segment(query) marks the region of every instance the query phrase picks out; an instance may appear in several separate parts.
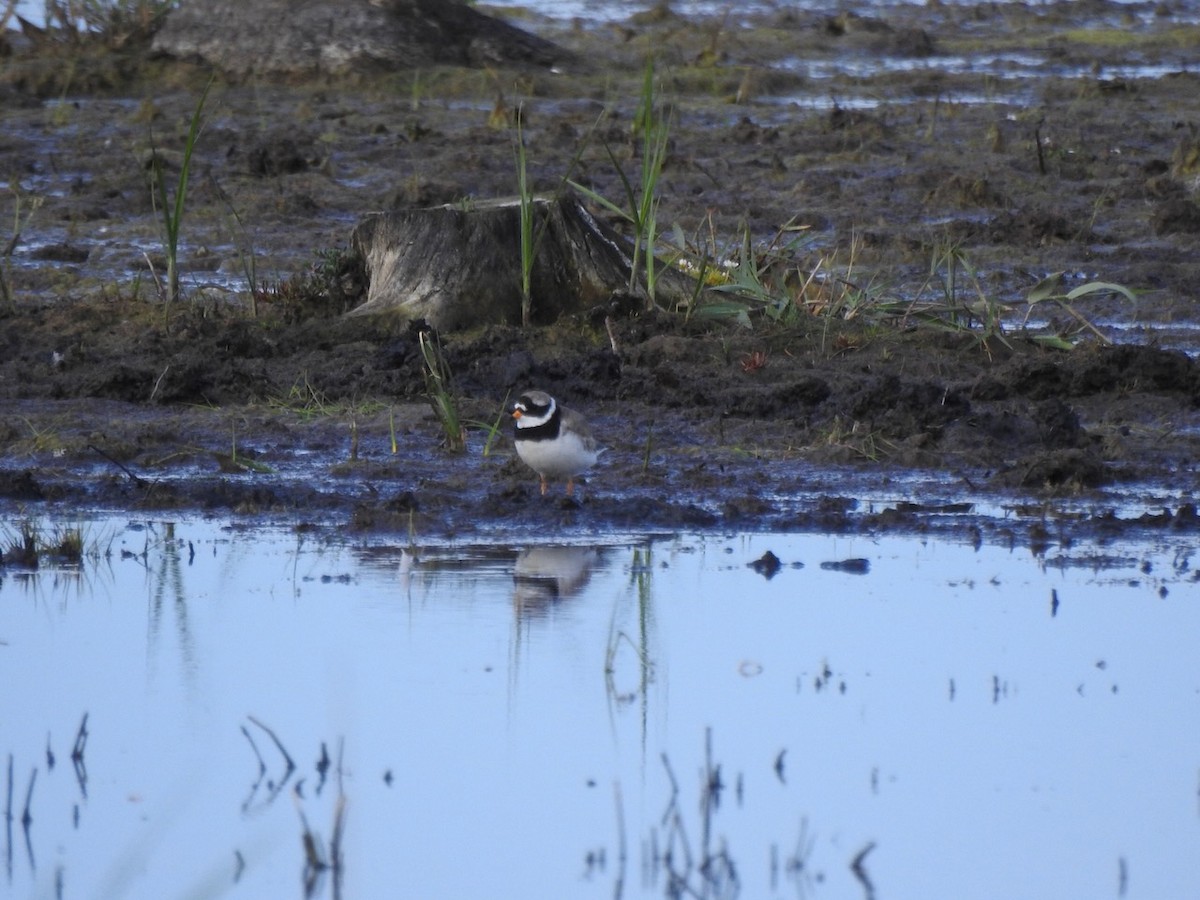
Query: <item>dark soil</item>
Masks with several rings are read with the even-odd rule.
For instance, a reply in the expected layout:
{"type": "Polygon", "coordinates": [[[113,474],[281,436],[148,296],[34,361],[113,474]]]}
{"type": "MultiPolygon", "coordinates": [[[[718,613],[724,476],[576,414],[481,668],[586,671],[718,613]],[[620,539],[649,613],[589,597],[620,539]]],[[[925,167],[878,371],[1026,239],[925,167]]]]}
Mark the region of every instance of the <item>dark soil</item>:
{"type": "Polygon", "coordinates": [[[196,149],[183,229],[184,298],[166,307],[155,286],[166,266],[145,163],[153,149],[175,163],[207,73],[179,64],[97,52],[62,84],[62,47],[16,52],[2,60],[0,167],[11,187],[0,199],[0,222],[11,223],[39,202],[6,265],[15,299],[0,312],[0,516],[99,508],[234,512],[437,534],[674,529],[943,529],[970,539],[1046,540],[1148,527],[1200,529],[1194,503],[1200,435],[1200,368],[1195,361],[1199,155],[1194,100],[1200,77],[1171,67],[1200,34],[1164,3],[1152,8],[1094,2],[1033,7],[898,7],[883,19],[781,12],[747,26],[664,17],[608,29],[560,30],[545,22],[525,24],[591,62],[576,72],[436,70],[317,83],[214,84],[196,149]],[[657,49],[664,94],[673,102],[671,151],[661,182],[660,231],[736,258],[745,234],[784,305],[778,318],[747,302],[748,328],[719,307],[652,311],[624,302],[534,330],[503,323],[440,336],[470,439],[466,454],[447,453],[428,405],[416,324],[341,314],[361,300],[361,275],[346,252],[350,230],[367,211],[512,194],[515,186],[512,111],[521,103],[536,187],[553,191],[564,173],[620,203],[623,188],[603,142],[634,175],[640,151],[631,136],[643,54],[657,49]],[[587,413],[610,448],[576,500],[542,496],[505,436],[483,449],[507,398],[536,385],[587,413]],[[1034,75],[998,78],[973,68],[928,65],[818,78],[805,70],[840,61],[975,59],[998,53],[1047,58],[1034,75]],[[1030,288],[1051,272],[1063,272],[1063,291],[1096,280],[1127,285],[1139,298],[1092,294],[1048,315],[1024,304],[1030,288]],[[1053,334],[1076,346],[1064,351],[1034,338],[1053,334]],[[987,320],[1003,305],[1003,327],[987,320]]]}

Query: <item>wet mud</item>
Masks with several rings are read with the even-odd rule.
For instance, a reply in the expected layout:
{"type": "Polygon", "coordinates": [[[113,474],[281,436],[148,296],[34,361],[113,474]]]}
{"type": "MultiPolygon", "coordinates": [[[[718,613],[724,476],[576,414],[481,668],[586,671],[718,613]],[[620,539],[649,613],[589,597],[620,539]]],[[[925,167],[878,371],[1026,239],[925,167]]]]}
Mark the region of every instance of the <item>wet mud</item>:
{"type": "Polygon", "coordinates": [[[0,503],[7,516],[92,509],[228,511],[433,535],[716,529],[936,530],[976,539],[1043,541],[1145,528],[1194,529],[1200,414],[1197,326],[1196,79],[1178,59],[1200,28],[1166,6],[1092,3],[1027,8],[890,8],[875,18],[777,12],[743,25],[662,17],[596,29],[527,22],[585,62],[568,73],[434,70],[337,82],[214,84],[195,151],[181,250],[184,298],[167,307],[158,293],[164,265],[159,218],[147,183],[146,152],[178,151],[208,72],[154,59],[117,78],[104,69],[61,86],[28,54],[5,59],[0,168],[17,187],[0,200],[0,222],[36,207],[7,262],[14,301],[0,312],[0,503]],[[513,113],[521,105],[534,184],[552,191],[564,173],[617,201],[623,194],[613,160],[637,168],[632,129],[644,52],[657,48],[664,95],[672,101],[670,153],[660,183],[662,228],[735,259],[745,239],[791,303],[781,314],[739,297],[751,327],[719,308],[651,311],[620,301],[545,328],[496,324],[439,336],[469,439],[466,453],[447,453],[429,406],[416,325],[342,314],[362,299],[361,275],[345,252],[353,224],[371,210],[513,194],[513,113]],[[529,386],[546,389],[590,417],[608,450],[576,499],[538,495],[537,478],[514,457],[504,405],[529,386]],[[1025,302],[1034,284],[1059,271],[1065,291],[1096,280],[1124,285],[1138,295],[1096,294],[1046,312],[1025,302]],[[962,316],[933,324],[913,313],[950,294],[962,316]],[[825,293],[795,287],[816,270],[825,293]]]}

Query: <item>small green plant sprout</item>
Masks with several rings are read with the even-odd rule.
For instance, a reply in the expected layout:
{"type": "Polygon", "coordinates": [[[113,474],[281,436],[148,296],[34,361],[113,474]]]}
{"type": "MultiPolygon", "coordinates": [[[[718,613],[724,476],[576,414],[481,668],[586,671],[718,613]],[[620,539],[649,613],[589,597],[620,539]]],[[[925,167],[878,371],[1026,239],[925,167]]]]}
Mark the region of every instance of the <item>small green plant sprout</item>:
{"type": "Polygon", "coordinates": [[[210,78],[199,98],[193,113],[185,141],[179,175],[173,196],[168,198],[163,159],[151,143],[150,174],[152,198],[163,220],[164,247],[167,263],[165,300],[168,305],[179,298],[178,250],[189,180],[192,155],[200,132],[203,109],[214,79],[210,78]]]}
{"type": "Polygon", "coordinates": [[[15,175],[8,181],[8,191],[14,195],[14,208],[11,234],[0,250],[0,302],[11,310],[15,310],[15,297],[12,281],[12,259],[16,248],[19,244],[24,231],[29,225],[35,212],[42,204],[44,198],[35,196],[25,202],[25,195],[21,189],[15,175]]]}
{"type": "Polygon", "coordinates": [[[518,107],[516,115],[516,131],[514,147],[519,201],[519,230],[521,273],[521,311],[522,327],[530,326],[532,310],[532,274],[536,253],[536,245],[542,234],[534,235],[534,199],[529,186],[526,163],[526,152],[523,128],[523,107],[518,107]]]}
{"type": "MultiPolygon", "coordinates": [[[[520,261],[521,280],[520,285],[522,325],[527,328],[531,323],[533,308],[533,271],[539,248],[550,223],[550,216],[543,214],[535,228],[539,199],[532,191],[527,172],[527,153],[524,128],[524,105],[518,107],[515,117],[514,155],[518,189],[520,261]]],[[[603,118],[602,113],[577,148],[566,171],[560,178],[554,196],[557,200],[571,182],[570,176],[578,165],[591,134],[603,118]]]]}
{"type": "Polygon", "coordinates": [[[650,423],[647,428],[646,438],[643,450],[641,473],[643,477],[647,475],[650,467],[654,443],[653,439],[654,435],[653,423],[650,423]]]}
{"type": "Polygon", "coordinates": [[[627,178],[622,180],[633,211],[636,237],[630,287],[632,292],[638,264],[637,254],[644,246],[645,278],[649,306],[654,306],[656,290],[655,249],[657,238],[657,213],[661,198],[658,185],[668,152],[670,127],[669,116],[665,114],[655,88],[653,57],[648,57],[644,72],[642,92],[635,122],[635,133],[641,137],[643,151],[639,191],[635,198],[627,178]]]}
{"type": "Polygon", "coordinates": [[[215,451],[213,455],[222,471],[230,473],[236,473],[253,472],[259,474],[269,474],[273,471],[270,466],[244,453],[239,453],[236,421],[232,421],[230,425],[231,437],[231,445],[230,454],[226,455],[215,451]]]}
{"type": "Polygon", "coordinates": [[[495,418],[491,423],[470,423],[482,429],[486,434],[485,442],[481,453],[482,457],[489,457],[497,441],[503,432],[503,424],[509,420],[508,402],[511,391],[507,391],[495,418]]]}
{"type": "Polygon", "coordinates": [[[245,279],[250,305],[250,314],[252,318],[258,318],[258,301],[261,293],[257,273],[257,258],[244,221],[228,195],[217,181],[213,179],[212,186],[226,208],[241,268],[245,279]]]}
{"type": "Polygon", "coordinates": [[[974,336],[985,351],[989,352],[988,341],[994,339],[1010,347],[1004,332],[1004,319],[1012,310],[986,294],[979,282],[977,271],[959,245],[951,244],[936,247],[932,255],[927,279],[906,311],[912,318],[938,328],[974,336]],[[931,285],[939,296],[927,301],[920,299],[931,285]]]}
{"type": "Polygon", "coordinates": [[[1097,329],[1095,325],[1078,312],[1073,305],[1077,300],[1096,295],[1117,294],[1136,304],[1137,300],[1136,294],[1126,286],[1114,283],[1095,281],[1086,283],[1066,292],[1062,285],[1064,273],[1060,271],[1043,278],[1030,290],[1026,298],[1028,306],[1023,324],[1027,323],[1034,309],[1040,304],[1050,303],[1058,306],[1078,323],[1078,327],[1066,335],[1054,334],[1034,336],[1034,340],[1047,346],[1063,349],[1073,349],[1076,336],[1086,331],[1092,333],[1104,344],[1111,345],[1113,341],[1097,329]]]}
{"type": "Polygon", "coordinates": [[[465,429],[460,418],[456,402],[449,389],[451,377],[439,340],[432,330],[424,330],[419,333],[418,338],[424,364],[424,373],[427,397],[443,432],[443,447],[452,452],[463,452],[466,447],[465,429]]]}

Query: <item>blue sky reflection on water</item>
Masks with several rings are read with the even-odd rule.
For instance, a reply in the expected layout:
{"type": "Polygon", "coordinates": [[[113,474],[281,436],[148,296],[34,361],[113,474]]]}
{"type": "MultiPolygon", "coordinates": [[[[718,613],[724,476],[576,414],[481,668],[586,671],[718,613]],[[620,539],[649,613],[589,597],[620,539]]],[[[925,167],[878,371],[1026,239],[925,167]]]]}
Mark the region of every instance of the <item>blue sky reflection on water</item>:
{"type": "Polygon", "coordinates": [[[302,896],[301,812],[324,842],[332,836],[336,775],[318,790],[321,745],[342,762],[346,813],[344,896],[612,897],[618,876],[618,795],[627,842],[624,896],[663,896],[666,880],[647,859],[668,844],[669,763],[687,847],[699,854],[706,731],[725,787],[711,819],[711,850],[726,847],[745,897],[864,896],[849,861],[870,846],[862,865],[880,897],[1118,896],[1163,898],[1200,896],[1200,875],[1192,861],[1200,829],[1200,664],[1194,650],[1200,615],[1189,547],[1162,538],[1116,547],[1074,546],[1045,553],[914,539],[804,535],[690,536],[542,549],[436,546],[408,559],[402,546],[188,520],[175,523],[93,524],[88,533],[115,551],[77,572],[3,573],[0,598],[0,757],[14,756],[15,827],[6,886],[14,897],[75,896],[302,896]],[[71,769],[70,747],[84,711],[88,716],[86,800],[71,769]],[[36,767],[30,842],[33,869],[19,821],[30,773],[36,767]],[[259,722],[273,730],[297,764],[297,772],[273,795],[285,764],[259,722]],[[784,565],[770,581],[746,566],[770,548],[784,565]],[[867,559],[866,575],[821,566],[822,562],[867,559]],[[268,768],[257,788],[258,763],[244,727],[268,768]]]}

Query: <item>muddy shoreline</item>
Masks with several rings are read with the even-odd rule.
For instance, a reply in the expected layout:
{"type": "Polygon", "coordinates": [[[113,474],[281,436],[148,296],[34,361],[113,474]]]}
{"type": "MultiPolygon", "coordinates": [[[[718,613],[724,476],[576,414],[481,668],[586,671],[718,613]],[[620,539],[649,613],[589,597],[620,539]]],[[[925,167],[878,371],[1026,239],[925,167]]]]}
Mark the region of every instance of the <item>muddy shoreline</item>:
{"type": "MultiPolygon", "coordinates": [[[[745,27],[667,19],[592,31],[531,20],[526,26],[607,67],[563,74],[442,70],[324,84],[215,84],[200,141],[184,230],[184,300],[167,309],[156,294],[160,229],[138,153],[179,146],[207,72],[155,59],[137,76],[82,92],[33,79],[36,59],[5,59],[0,167],[18,187],[0,198],[0,222],[39,203],[10,259],[15,301],[0,313],[0,507],[5,518],[96,509],[232,513],[435,536],[568,534],[639,530],[924,530],[971,540],[1038,542],[1117,537],[1131,529],[1199,529],[1195,508],[1200,422],[1194,137],[1190,118],[1197,77],[1175,63],[1198,27],[1167,12],[1102,3],[1030,9],[890,8],[875,19],[777,13],[745,27]],[[367,211],[513,193],[512,133],[494,118],[523,105],[536,184],[552,189],[604,109],[605,138],[630,160],[640,58],[653,45],[674,110],[659,219],[731,256],[746,235],[791,303],[783,317],[745,303],[750,328],[729,316],[608,308],[537,330],[502,324],[441,336],[470,439],[467,454],[446,454],[427,403],[415,330],[407,323],[342,317],[362,294],[343,258],[351,227],[367,211]],[[482,452],[506,398],[532,385],[551,391],[592,416],[609,449],[578,502],[542,496],[504,437],[482,452]],[[1047,313],[1026,303],[1030,289],[1051,272],[1063,272],[1064,291],[1095,280],[1124,285],[1138,295],[1095,294],[1047,313]],[[952,328],[913,315],[949,292],[965,314],[952,328]],[[1049,60],[1029,73],[983,71],[999,53],[1049,60]],[[806,294],[794,285],[817,269],[855,292],[806,294]]],[[[616,199],[620,180],[602,146],[588,144],[573,177],[616,199]]]]}

